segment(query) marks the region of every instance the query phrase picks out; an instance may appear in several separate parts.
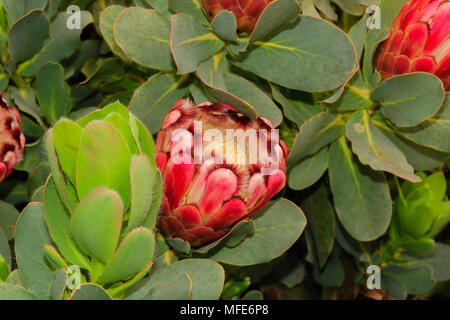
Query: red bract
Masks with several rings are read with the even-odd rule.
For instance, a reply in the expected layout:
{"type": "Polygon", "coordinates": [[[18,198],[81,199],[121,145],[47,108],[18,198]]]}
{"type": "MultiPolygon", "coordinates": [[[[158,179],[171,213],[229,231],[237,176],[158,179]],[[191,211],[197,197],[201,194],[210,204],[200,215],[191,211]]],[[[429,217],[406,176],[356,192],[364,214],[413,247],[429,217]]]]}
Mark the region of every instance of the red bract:
{"type": "Polygon", "coordinates": [[[20,116],[16,109],[8,105],[7,101],[4,99],[2,94],[0,92],[0,167],[0,182],[4,180],[11,172],[16,163],[20,162],[23,158],[23,154],[25,142],[25,138],[21,130],[20,123],[20,116]]]}
{"type": "Polygon", "coordinates": [[[278,140],[278,135],[269,121],[261,117],[253,120],[237,111],[230,105],[223,103],[203,103],[197,106],[189,101],[180,100],[165,118],[157,139],[157,151],[156,160],[163,177],[164,188],[161,212],[159,218],[159,228],[168,236],[181,238],[190,242],[192,246],[198,246],[217,239],[226,234],[236,222],[262,209],[270,199],[282,189],[285,183],[286,147],[283,142],[278,140]],[[261,149],[256,160],[253,156],[247,138],[253,137],[252,146],[258,145],[261,149]],[[238,141],[245,141],[240,146],[238,141]]]}
{"type": "Polygon", "coordinates": [[[375,67],[381,73],[382,79],[397,75],[414,72],[426,72],[434,74],[442,80],[445,86],[446,90],[450,90],[450,2],[442,0],[412,0],[404,5],[392,24],[390,30],[390,35],[380,46],[377,53],[375,67]]]}
{"type": "Polygon", "coordinates": [[[238,32],[251,32],[253,29],[260,15],[264,9],[272,0],[203,0],[203,6],[211,20],[221,11],[226,10],[230,11],[236,16],[238,32]]]}

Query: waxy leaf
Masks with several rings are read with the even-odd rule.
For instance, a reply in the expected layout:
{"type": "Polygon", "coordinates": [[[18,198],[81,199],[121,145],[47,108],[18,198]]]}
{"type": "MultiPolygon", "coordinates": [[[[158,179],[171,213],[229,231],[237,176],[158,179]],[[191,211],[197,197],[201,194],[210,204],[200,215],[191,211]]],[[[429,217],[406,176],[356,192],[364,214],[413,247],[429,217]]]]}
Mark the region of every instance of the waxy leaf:
{"type": "Polygon", "coordinates": [[[383,174],[372,170],[369,167],[361,165],[352,153],[343,136],[331,145],[330,150],[329,168],[328,169],[332,194],[337,215],[343,226],[350,234],[354,238],[361,241],[368,241],[373,240],[384,234],[388,227],[390,222],[392,210],[390,194],[389,189],[383,174]]]}
{"type": "Polygon", "coordinates": [[[67,273],[65,269],[59,269],[54,272],[53,277],[51,292],[51,299],[54,300],[62,300],[63,295],[68,281],[68,277],[67,273]]]}
{"type": "Polygon", "coordinates": [[[118,242],[122,224],[123,212],[123,205],[121,200],[117,193],[107,188],[98,188],[91,191],[81,199],[79,204],[75,209],[72,215],[70,228],[72,236],[78,246],[82,252],[97,259],[106,264],[113,256],[118,242]]]}
{"type": "MultiPolygon", "coordinates": [[[[271,84],[272,92],[273,99],[281,105],[283,109],[283,115],[290,120],[296,123],[299,127],[307,120],[321,112],[321,110],[318,106],[307,103],[300,100],[292,99],[284,95],[277,86],[271,84]]],[[[296,92],[296,94],[301,94],[303,93],[296,92]]]]}
{"type": "Polygon", "coordinates": [[[41,67],[50,62],[58,62],[72,55],[79,45],[80,43],[80,35],[83,29],[89,24],[93,22],[93,18],[90,12],[86,11],[79,12],[80,18],[80,28],[69,29],[67,26],[67,20],[70,19],[70,13],[64,12],[60,12],[54,21],[50,24],[50,37],[45,43],[41,50],[30,59],[23,63],[18,68],[18,72],[21,76],[28,77],[36,75],[41,67]]]}
{"type": "Polygon", "coordinates": [[[19,213],[17,209],[10,203],[4,201],[0,201],[0,229],[2,229],[8,241],[14,238],[15,225],[19,216],[19,213]]]}
{"type": "Polygon", "coordinates": [[[244,59],[235,62],[239,67],[256,74],[263,78],[285,87],[310,92],[332,90],[342,85],[349,80],[355,69],[356,63],[356,52],[347,35],[332,24],[316,18],[301,15],[299,20],[289,28],[285,29],[267,40],[260,40],[253,42],[248,54],[244,59]]]}
{"type": "Polygon", "coordinates": [[[71,106],[71,100],[70,89],[63,79],[64,71],[61,65],[54,63],[49,63],[42,67],[39,71],[36,78],[36,95],[43,114],[49,122],[54,123],[68,111],[71,106]]]}
{"type": "MultiPolygon", "coordinates": [[[[135,228],[142,225],[146,219],[154,220],[156,224],[156,215],[150,218],[146,218],[150,211],[153,201],[153,188],[155,181],[157,172],[152,166],[147,156],[145,155],[135,155],[132,160],[130,168],[131,196],[130,218],[129,219],[127,228],[127,232],[129,232],[135,228]]],[[[152,210],[152,214],[156,211],[152,210]]]]}
{"type": "Polygon", "coordinates": [[[432,289],[436,283],[436,281],[433,277],[432,270],[428,265],[407,266],[393,265],[389,265],[381,270],[382,276],[381,281],[382,289],[384,289],[383,284],[384,276],[388,276],[397,280],[403,284],[405,288],[407,293],[412,294],[419,294],[424,293],[432,289]]]}
{"type": "Polygon", "coordinates": [[[19,19],[31,11],[37,9],[43,10],[47,4],[47,0],[3,0],[2,3],[3,6],[6,10],[8,14],[9,27],[19,19]]]}
{"type": "Polygon", "coordinates": [[[222,10],[215,16],[211,24],[213,31],[222,39],[226,41],[236,41],[238,38],[236,33],[237,23],[236,18],[232,12],[226,10],[222,10]]]}
{"type": "Polygon", "coordinates": [[[102,35],[104,39],[113,53],[119,56],[122,60],[126,61],[127,59],[125,55],[118,45],[114,42],[114,32],[113,27],[115,22],[117,18],[120,14],[125,8],[125,7],[118,5],[112,5],[105,8],[100,15],[99,26],[102,35]]]}
{"type": "Polygon", "coordinates": [[[17,63],[21,62],[30,58],[41,49],[49,34],[49,21],[45,14],[39,10],[34,10],[27,14],[12,25],[8,35],[10,58],[7,68],[8,71],[11,75],[17,63]]]}
{"type": "Polygon", "coordinates": [[[258,40],[261,40],[273,32],[279,30],[282,25],[292,22],[300,15],[300,8],[299,3],[302,1],[292,0],[280,0],[269,3],[268,5],[263,11],[258,19],[254,29],[249,38],[249,44],[258,40]]]}
{"type": "Polygon", "coordinates": [[[211,260],[205,259],[185,259],[174,263],[165,268],[160,269],[150,276],[149,279],[143,280],[143,284],[137,289],[128,293],[125,298],[130,300],[153,299],[156,297],[162,299],[161,295],[158,296],[158,291],[163,290],[168,294],[163,296],[166,300],[174,296],[181,299],[200,300],[213,300],[218,299],[222,290],[225,277],[224,271],[221,265],[211,260]],[[179,277],[187,276],[190,282],[190,292],[186,292],[186,281],[179,277]]]}
{"type": "Polygon", "coordinates": [[[130,202],[130,178],[128,174],[131,161],[131,154],[128,145],[124,139],[113,125],[104,121],[94,120],[83,128],[77,161],[76,176],[76,188],[80,199],[91,190],[101,186],[107,187],[118,192],[123,202],[125,211],[128,209],[130,202]]]}
{"type": "Polygon", "coordinates": [[[196,21],[202,24],[208,24],[209,22],[204,12],[203,12],[201,0],[168,0],[169,4],[169,8],[178,13],[185,13],[195,18],[196,21]]]}
{"type": "Polygon", "coordinates": [[[426,73],[415,73],[397,76],[385,80],[371,93],[371,98],[381,104],[381,113],[398,127],[410,127],[415,126],[433,116],[439,109],[444,99],[445,93],[441,80],[433,75],[426,73]]]}
{"type": "Polygon", "coordinates": [[[129,108],[139,119],[143,121],[152,134],[154,134],[160,130],[162,126],[162,122],[165,116],[177,101],[187,95],[188,91],[188,87],[181,86],[186,78],[178,78],[171,74],[157,74],[153,76],[136,90],[130,103],[129,108]]]}
{"type": "Polygon", "coordinates": [[[0,300],[36,300],[39,298],[32,292],[22,287],[14,285],[7,283],[0,283],[0,300]]]}
{"type": "Polygon", "coordinates": [[[111,283],[116,281],[123,280],[145,268],[152,260],[154,249],[154,238],[152,233],[149,229],[143,228],[137,228],[132,231],[123,239],[114,256],[107,266],[103,274],[98,280],[99,283],[111,283]]]}
{"type": "Polygon", "coordinates": [[[379,129],[397,146],[406,157],[407,161],[413,166],[415,170],[431,170],[436,168],[442,163],[448,159],[448,154],[423,146],[417,144],[407,139],[396,134],[396,132],[380,119],[376,119],[372,118],[373,124],[379,129]]]}
{"type": "Polygon", "coordinates": [[[73,290],[71,297],[68,299],[73,300],[112,300],[112,297],[100,286],[94,283],[84,283],[79,286],[74,292],[73,290]]]}
{"type": "Polygon", "coordinates": [[[302,203],[301,207],[306,215],[308,223],[307,227],[311,231],[315,250],[320,268],[324,266],[334,247],[335,231],[335,220],[333,207],[328,199],[327,190],[322,183],[320,186],[311,191],[310,195],[302,203]]]}
{"type": "Polygon", "coordinates": [[[300,208],[288,200],[282,198],[269,204],[264,210],[256,214],[252,217],[255,223],[255,227],[253,235],[247,236],[238,246],[232,247],[228,247],[221,243],[208,252],[207,256],[211,259],[228,264],[242,266],[251,265],[268,262],[282,255],[298,238],[301,234],[306,224],[306,220],[300,208]],[[279,218],[282,211],[283,219],[279,218]]]}
{"type": "Polygon", "coordinates": [[[385,29],[370,29],[367,34],[365,44],[363,64],[363,77],[366,84],[372,88],[376,86],[380,79],[381,78],[378,72],[374,72],[373,57],[379,44],[388,37],[389,33],[389,28],[385,29]]]}
{"type": "Polygon", "coordinates": [[[7,239],[3,231],[0,226],[0,257],[2,257],[8,266],[11,268],[11,254],[9,244],[7,239]]]}
{"type": "Polygon", "coordinates": [[[187,14],[182,13],[171,16],[171,28],[172,28],[170,40],[172,53],[180,74],[186,74],[195,71],[199,63],[206,60],[218,51],[224,46],[224,42],[218,38],[215,34],[209,32],[207,28],[201,25],[191,16],[187,14]]]}
{"type": "Polygon", "coordinates": [[[57,153],[60,164],[62,168],[65,173],[73,183],[75,183],[75,179],[76,161],[78,153],[81,137],[82,128],[73,122],[67,119],[61,119],[56,122],[52,130],[53,139],[53,143],[57,153]]]}
{"type": "Polygon", "coordinates": [[[420,145],[423,145],[436,150],[449,153],[450,151],[450,140],[442,137],[450,137],[450,99],[446,99],[443,105],[435,116],[425,121],[414,127],[406,128],[399,128],[399,132],[408,139],[420,145]]]}
{"type": "Polygon", "coordinates": [[[116,112],[127,119],[129,118],[129,113],[125,107],[119,102],[115,102],[106,106],[101,109],[89,113],[76,121],[76,123],[82,127],[84,127],[90,122],[94,120],[103,120],[110,114],[114,112],[116,112]]]}
{"type": "Polygon", "coordinates": [[[72,238],[70,232],[70,217],[59,197],[53,180],[51,177],[46,184],[44,198],[44,214],[49,233],[54,242],[57,244],[59,250],[63,255],[67,259],[73,264],[88,270],[91,270],[89,260],[79,251],[72,238]]]}
{"type": "Polygon", "coordinates": [[[21,272],[27,288],[37,295],[39,299],[49,299],[51,290],[52,278],[52,272],[45,262],[44,255],[44,245],[51,245],[51,240],[47,230],[43,212],[43,207],[41,203],[30,203],[22,212],[16,225],[15,242],[15,249],[17,265],[21,272]]]}
{"type": "Polygon", "coordinates": [[[333,107],[335,107],[339,110],[351,110],[364,109],[370,107],[373,103],[370,98],[370,91],[363,80],[360,70],[355,75],[350,82],[345,85],[345,89],[341,97],[335,102],[330,105],[333,107]]]}
{"type": "Polygon", "coordinates": [[[172,56],[170,50],[169,40],[170,36],[170,23],[157,12],[158,11],[135,7],[130,7],[121,12],[116,21],[113,28],[115,42],[125,54],[127,58],[145,67],[161,70],[167,70],[172,69],[172,56]]]}
{"type": "Polygon", "coordinates": [[[436,243],[433,251],[427,254],[423,255],[406,255],[409,259],[411,264],[416,265],[416,264],[421,265],[425,264],[431,267],[433,271],[433,277],[438,281],[446,281],[450,279],[450,269],[447,267],[450,263],[450,246],[442,243],[436,243]]]}
{"type": "Polygon", "coordinates": [[[367,111],[361,110],[353,114],[347,123],[346,128],[346,136],[352,143],[352,148],[354,152],[358,157],[362,164],[368,165],[374,170],[381,170],[386,171],[408,180],[415,182],[422,181],[419,177],[414,174],[414,169],[407,161],[403,153],[373,124],[367,111]]]}
{"type": "Polygon", "coordinates": [[[319,180],[328,167],[328,159],[329,157],[328,148],[324,148],[313,155],[307,157],[303,159],[294,166],[289,172],[289,187],[295,190],[301,190],[305,189],[309,187],[319,180]]]}
{"type": "Polygon", "coordinates": [[[323,147],[338,138],[345,131],[345,125],[342,119],[338,116],[327,112],[323,112],[311,118],[300,127],[300,131],[296,138],[293,146],[289,154],[287,162],[288,166],[291,166],[295,164],[303,158],[315,153],[323,147]]]}

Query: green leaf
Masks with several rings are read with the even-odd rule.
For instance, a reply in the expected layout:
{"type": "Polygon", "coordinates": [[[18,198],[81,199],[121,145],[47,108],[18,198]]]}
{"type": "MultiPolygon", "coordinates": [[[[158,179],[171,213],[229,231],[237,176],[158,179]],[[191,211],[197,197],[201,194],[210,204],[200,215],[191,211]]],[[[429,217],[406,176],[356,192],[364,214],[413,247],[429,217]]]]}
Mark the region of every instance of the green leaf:
{"type": "Polygon", "coordinates": [[[51,293],[51,299],[54,300],[62,300],[63,295],[66,288],[66,286],[68,278],[67,272],[63,269],[57,269],[53,275],[53,279],[51,293]]]}
{"type": "Polygon", "coordinates": [[[79,250],[71,237],[70,230],[70,217],[59,197],[52,177],[50,178],[45,188],[44,201],[44,214],[49,233],[51,237],[64,257],[69,260],[72,264],[77,265],[87,270],[91,270],[89,261],[79,250]]]}
{"type": "Polygon", "coordinates": [[[299,133],[296,138],[293,146],[288,156],[287,165],[292,166],[302,159],[316,152],[336,139],[341,136],[345,129],[345,125],[342,119],[338,116],[327,112],[324,112],[312,117],[301,125],[299,133]]]}
{"type": "Polygon", "coordinates": [[[423,255],[406,255],[409,259],[409,263],[413,265],[419,264],[420,265],[424,264],[430,266],[433,271],[433,278],[437,281],[445,281],[450,280],[450,270],[448,267],[450,263],[450,246],[442,243],[435,243],[434,250],[430,253],[423,255]]]}
{"type": "Polygon", "coordinates": [[[9,244],[7,239],[1,227],[0,228],[0,255],[4,260],[9,267],[11,268],[11,254],[9,244]]]}
{"type": "Polygon", "coordinates": [[[82,128],[74,122],[67,119],[59,119],[55,124],[52,130],[53,140],[54,146],[58,155],[58,159],[60,163],[62,168],[65,173],[74,184],[75,182],[75,177],[76,161],[78,153],[81,137],[82,128]]]}
{"type": "Polygon", "coordinates": [[[53,246],[48,245],[44,245],[44,250],[45,260],[48,265],[52,270],[56,270],[60,268],[67,268],[68,266],[65,260],[64,259],[53,246]]]}
{"type": "Polygon", "coordinates": [[[156,74],[136,90],[130,103],[129,110],[145,123],[146,126],[153,135],[161,129],[163,119],[175,103],[177,101],[187,95],[188,87],[182,87],[185,78],[178,78],[171,74],[156,74]]]}
{"type": "Polygon", "coordinates": [[[84,116],[76,121],[76,123],[82,127],[84,127],[89,123],[94,120],[103,120],[110,114],[114,112],[118,113],[127,119],[129,118],[129,113],[125,106],[123,105],[119,102],[114,102],[102,108],[89,113],[84,116]]]}
{"type": "Polygon", "coordinates": [[[379,119],[371,118],[374,125],[379,129],[399,148],[406,157],[407,161],[413,166],[415,170],[431,170],[436,168],[442,163],[448,159],[448,154],[429,148],[419,145],[396,134],[396,132],[379,119]]]}
{"type": "Polygon", "coordinates": [[[167,299],[174,297],[193,300],[214,300],[218,299],[222,290],[225,276],[223,268],[216,262],[206,259],[185,259],[174,263],[165,268],[160,269],[150,276],[149,280],[144,280],[143,285],[138,289],[126,295],[126,299],[132,300],[151,299],[157,295],[159,290],[163,290],[168,294],[163,296],[167,299]],[[191,283],[191,293],[187,292],[188,296],[186,298],[186,281],[182,279],[183,276],[187,276],[191,283]]]}
{"type": "Polygon", "coordinates": [[[93,22],[93,18],[90,12],[86,11],[80,11],[80,28],[71,29],[67,28],[66,24],[70,16],[67,12],[60,12],[54,21],[50,24],[50,38],[45,43],[41,50],[29,60],[21,64],[18,68],[18,73],[24,77],[30,77],[36,75],[41,67],[50,62],[59,62],[72,55],[80,44],[80,35],[83,29],[89,24],[93,22]]]}
{"type": "Polygon", "coordinates": [[[433,279],[432,272],[431,268],[427,265],[407,266],[394,265],[390,265],[382,269],[382,274],[387,275],[401,282],[405,287],[407,292],[411,294],[421,294],[426,292],[432,289],[436,283],[436,280],[433,279]]]}
{"type": "Polygon", "coordinates": [[[364,48],[365,41],[367,32],[367,22],[368,16],[366,13],[357,23],[353,25],[351,29],[349,30],[348,34],[353,43],[354,43],[358,56],[357,60],[360,61],[361,59],[364,48]]]}
{"type": "Polygon", "coordinates": [[[170,26],[169,22],[154,10],[146,9],[136,7],[132,7],[124,10],[117,19],[113,28],[115,42],[129,59],[145,67],[161,70],[168,70],[173,68],[171,51],[170,50],[170,26]]]}
{"type": "Polygon", "coordinates": [[[153,217],[147,217],[150,212],[157,213],[151,208],[153,201],[153,188],[157,172],[153,167],[146,155],[135,155],[132,160],[130,168],[131,198],[130,217],[127,228],[127,233],[139,226],[143,225],[144,221],[149,220],[156,222],[156,215],[153,217]]]}
{"type": "Polygon", "coordinates": [[[234,41],[238,40],[237,33],[236,35],[237,23],[236,18],[232,12],[226,10],[222,10],[215,16],[211,24],[212,30],[222,39],[226,41],[234,41]]]}
{"type": "Polygon", "coordinates": [[[3,201],[0,200],[0,229],[2,229],[8,241],[12,239],[13,240],[15,227],[19,214],[18,210],[10,203],[3,201]]]}
{"type": "Polygon", "coordinates": [[[47,0],[2,0],[2,5],[6,10],[8,14],[9,26],[10,26],[25,15],[31,11],[37,9],[43,10],[47,4],[47,0]]]}
{"type": "Polygon", "coordinates": [[[215,34],[209,32],[207,28],[199,24],[195,20],[193,17],[187,14],[183,13],[171,16],[171,48],[175,62],[181,75],[182,74],[186,74],[196,70],[200,62],[207,60],[217,52],[224,46],[224,42],[218,38],[215,34]]]}
{"type": "Polygon", "coordinates": [[[21,287],[26,288],[26,285],[23,279],[23,277],[20,271],[21,270],[15,269],[17,270],[12,271],[9,275],[5,282],[9,284],[21,287]]]}
{"type": "Polygon", "coordinates": [[[351,42],[345,33],[332,24],[309,16],[300,16],[299,20],[293,25],[285,29],[267,40],[260,40],[253,42],[248,54],[243,60],[234,62],[236,65],[248,71],[255,73],[263,78],[285,87],[310,92],[331,90],[343,85],[351,76],[354,71],[356,63],[356,52],[351,42]]]}
{"type": "Polygon", "coordinates": [[[258,19],[254,29],[249,38],[249,44],[254,42],[265,38],[274,31],[278,31],[282,25],[292,22],[297,19],[300,14],[300,8],[299,3],[302,1],[290,0],[277,0],[279,1],[270,2],[264,9],[258,19]]]}
{"type": "Polygon", "coordinates": [[[7,262],[5,258],[0,254],[0,283],[6,280],[10,272],[10,266],[7,262]]]}
{"type": "Polygon", "coordinates": [[[84,283],[79,286],[76,290],[72,292],[72,294],[69,299],[72,300],[112,300],[112,297],[100,286],[94,283],[84,283]]]}
{"type": "MultiPolygon", "coordinates": [[[[378,71],[374,75],[373,57],[379,44],[387,38],[389,34],[389,27],[386,29],[370,29],[367,34],[365,44],[363,64],[363,74],[364,80],[369,87],[373,88],[379,82],[380,78],[378,71]]],[[[383,15],[380,16],[383,18],[383,15]]]]}
{"type": "Polygon", "coordinates": [[[129,120],[128,116],[127,119],[117,112],[112,112],[103,120],[110,123],[121,133],[122,137],[126,140],[127,144],[130,149],[131,154],[135,154],[139,153],[137,143],[133,134],[132,130],[130,126],[129,120]]]}
{"type": "Polygon", "coordinates": [[[381,104],[381,113],[398,127],[410,127],[415,126],[431,117],[438,111],[444,100],[445,94],[442,81],[435,76],[427,73],[413,73],[393,77],[385,80],[372,92],[371,98],[381,104]]]}
{"type": "Polygon", "coordinates": [[[335,107],[339,110],[353,110],[369,108],[373,103],[370,98],[370,91],[363,79],[360,71],[358,71],[349,83],[345,84],[345,89],[341,97],[335,102],[330,105],[333,107],[335,107]]]}
{"type": "Polygon", "coordinates": [[[30,203],[23,211],[20,216],[16,226],[15,241],[15,247],[16,259],[18,267],[21,271],[27,287],[41,299],[50,299],[52,279],[52,272],[45,262],[44,255],[44,245],[51,245],[51,240],[44,220],[43,207],[41,203],[30,203]]]}
{"type": "Polygon", "coordinates": [[[319,180],[326,170],[328,166],[329,153],[327,148],[323,148],[323,149],[313,155],[307,157],[302,160],[295,165],[289,172],[289,187],[295,190],[302,190],[308,188],[319,180]]]}
{"type": "Polygon", "coordinates": [[[440,151],[448,153],[450,152],[450,139],[445,139],[441,138],[450,136],[450,99],[446,99],[443,105],[435,116],[421,123],[417,126],[409,128],[400,128],[398,129],[401,134],[408,139],[418,144],[440,151]]]}
{"type": "Polygon", "coordinates": [[[104,121],[93,120],[83,128],[77,161],[76,174],[76,188],[80,199],[93,189],[102,186],[107,187],[119,193],[125,210],[129,209],[130,201],[130,178],[128,173],[131,161],[131,154],[126,142],[114,126],[104,121]]]}
{"type": "Polygon", "coordinates": [[[114,58],[107,58],[107,59],[95,61],[89,59],[87,63],[91,62],[96,64],[94,65],[85,64],[83,71],[86,76],[86,80],[81,83],[81,85],[88,85],[94,88],[100,88],[108,84],[113,84],[117,83],[123,79],[125,75],[125,71],[122,65],[118,59],[114,58]]]}
{"type": "Polygon", "coordinates": [[[123,214],[123,205],[117,193],[107,188],[98,188],[92,190],[81,199],[79,204],[74,211],[71,220],[71,233],[73,238],[82,252],[95,258],[106,264],[113,256],[118,243],[121,229],[123,214]]]}
{"type": "Polygon", "coordinates": [[[168,0],[169,4],[169,8],[178,13],[186,13],[195,18],[198,23],[204,24],[208,24],[209,22],[202,9],[202,4],[200,0],[168,0]]]}
{"type": "Polygon", "coordinates": [[[308,223],[308,227],[311,231],[313,236],[315,251],[320,269],[324,266],[334,247],[335,231],[335,223],[333,207],[328,199],[327,190],[322,183],[319,187],[315,188],[302,204],[301,206],[307,218],[308,223]]]}
{"type": "Polygon", "coordinates": [[[414,169],[407,161],[404,155],[390,139],[388,138],[373,124],[367,111],[361,110],[354,113],[348,121],[346,127],[346,136],[351,141],[353,151],[358,157],[362,164],[368,165],[374,170],[380,170],[389,172],[409,181],[418,182],[422,180],[414,174],[414,169]]]}
{"type": "Polygon", "coordinates": [[[6,283],[0,283],[0,300],[37,300],[38,298],[35,294],[28,290],[22,287],[13,285],[6,283]]]}
{"type": "Polygon", "coordinates": [[[39,10],[33,10],[12,25],[8,35],[10,58],[7,68],[8,71],[11,75],[16,66],[16,64],[29,59],[42,48],[45,39],[47,39],[49,34],[49,21],[45,14],[39,10]]]}
{"type": "Polygon", "coordinates": [[[39,129],[46,128],[41,118],[42,114],[41,110],[36,103],[35,91],[31,87],[27,86],[22,88],[9,87],[10,94],[20,111],[24,112],[34,118],[41,128],[39,129]]]}
{"type": "Polygon", "coordinates": [[[320,107],[309,103],[301,98],[305,98],[305,94],[298,92],[293,92],[288,96],[286,96],[281,92],[279,87],[272,84],[271,85],[273,99],[281,105],[283,109],[283,115],[290,120],[297,124],[299,127],[307,120],[321,112],[320,107]]]}
{"type": "Polygon", "coordinates": [[[119,5],[112,5],[105,8],[100,15],[99,26],[102,35],[104,39],[113,53],[120,57],[122,60],[126,61],[127,59],[123,52],[114,40],[114,33],[113,26],[121,12],[126,8],[119,5]]]}
{"type": "Polygon", "coordinates": [[[242,266],[251,265],[268,262],[280,256],[298,239],[306,224],[306,220],[301,210],[293,203],[285,199],[280,199],[269,204],[268,207],[254,216],[255,228],[254,234],[245,238],[238,246],[230,248],[221,243],[210,251],[207,256],[211,259],[228,264],[242,266]],[[280,213],[282,213],[282,219],[280,219],[280,213]]]}
{"type": "Polygon", "coordinates": [[[54,63],[48,63],[39,70],[36,79],[36,95],[40,105],[43,114],[50,123],[54,123],[61,117],[66,114],[66,113],[71,106],[71,100],[70,89],[63,79],[64,71],[61,65],[54,63]]]}
{"type": "Polygon", "coordinates": [[[161,16],[166,18],[169,20],[171,15],[173,14],[169,9],[169,5],[168,0],[145,0],[146,2],[147,3],[158,12],[161,16]]]}
{"type": "Polygon", "coordinates": [[[346,230],[356,239],[362,241],[368,241],[373,240],[384,234],[388,227],[390,222],[392,210],[389,189],[384,176],[382,173],[376,172],[358,162],[347,145],[344,137],[341,138],[332,144],[330,150],[329,168],[328,169],[332,194],[337,215],[346,230]]]}
{"type": "Polygon", "coordinates": [[[327,287],[339,287],[344,283],[346,273],[345,272],[344,267],[337,256],[333,255],[325,266],[324,266],[323,270],[319,271],[317,267],[314,270],[314,279],[320,284],[327,287]]]}
{"type": "Polygon", "coordinates": [[[152,233],[149,229],[143,228],[137,228],[132,231],[124,238],[113,257],[106,267],[105,271],[98,280],[99,283],[110,283],[126,279],[129,277],[145,268],[152,260],[154,249],[154,238],[152,233]]]}

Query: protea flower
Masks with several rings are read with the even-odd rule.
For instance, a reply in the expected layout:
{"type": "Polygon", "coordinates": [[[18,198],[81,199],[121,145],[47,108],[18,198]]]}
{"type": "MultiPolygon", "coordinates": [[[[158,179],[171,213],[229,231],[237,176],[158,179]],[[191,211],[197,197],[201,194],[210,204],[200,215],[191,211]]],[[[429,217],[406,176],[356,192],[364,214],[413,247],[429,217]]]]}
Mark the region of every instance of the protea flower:
{"type": "Polygon", "coordinates": [[[4,180],[11,172],[16,163],[20,162],[23,158],[23,154],[25,142],[25,138],[21,130],[19,113],[16,109],[8,105],[2,94],[0,92],[0,171],[0,182],[4,180]]]}
{"type": "Polygon", "coordinates": [[[390,30],[390,35],[380,46],[377,53],[375,65],[376,69],[380,72],[383,80],[392,76],[402,74],[414,72],[426,72],[434,74],[442,80],[447,92],[450,88],[450,2],[443,0],[411,0],[404,5],[392,24],[390,30]]]}
{"type": "Polygon", "coordinates": [[[236,222],[262,209],[269,200],[282,189],[285,183],[286,145],[278,139],[277,132],[269,121],[261,117],[253,120],[237,111],[230,105],[223,103],[203,103],[196,106],[191,101],[179,100],[163,121],[163,129],[158,133],[156,161],[163,177],[164,188],[161,211],[159,217],[159,227],[168,237],[181,238],[190,242],[192,246],[198,246],[215,240],[226,234],[236,222]],[[258,145],[258,157],[253,153],[258,145]]]}
{"type": "Polygon", "coordinates": [[[206,12],[209,16],[211,20],[217,15],[220,11],[225,10],[231,11],[236,16],[238,32],[251,32],[253,29],[258,19],[262,12],[269,3],[274,0],[203,0],[203,6],[206,12]]]}

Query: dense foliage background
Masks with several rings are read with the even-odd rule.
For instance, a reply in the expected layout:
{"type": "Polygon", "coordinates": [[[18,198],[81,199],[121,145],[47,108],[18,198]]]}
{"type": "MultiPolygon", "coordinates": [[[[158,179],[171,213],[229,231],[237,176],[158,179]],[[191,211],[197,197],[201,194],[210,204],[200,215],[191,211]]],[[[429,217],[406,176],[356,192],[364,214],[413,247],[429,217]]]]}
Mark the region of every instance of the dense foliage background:
{"type": "MultiPolygon", "coordinates": [[[[82,298],[181,299],[383,299],[450,298],[450,242],[448,188],[448,157],[450,150],[450,106],[441,81],[429,73],[414,73],[393,77],[382,82],[372,65],[376,48],[389,34],[389,27],[406,0],[303,0],[300,7],[295,0],[276,0],[263,13],[253,33],[236,35],[236,21],[231,13],[223,12],[210,24],[199,0],[2,0],[0,12],[0,88],[9,103],[19,110],[26,140],[25,157],[0,187],[0,298],[39,299],[82,298]],[[110,271],[110,281],[95,272],[96,265],[92,258],[74,258],[68,235],[55,235],[55,230],[66,230],[65,220],[56,228],[46,210],[49,205],[75,207],[81,198],[80,189],[72,193],[70,165],[64,163],[71,154],[64,147],[64,139],[77,136],[77,125],[87,132],[92,120],[111,122],[126,138],[132,155],[147,154],[151,162],[141,165],[150,171],[154,168],[152,140],[146,130],[155,138],[164,118],[175,102],[186,97],[198,103],[209,101],[228,102],[250,117],[263,116],[277,126],[290,151],[288,159],[288,182],[285,188],[267,208],[253,219],[238,223],[230,234],[209,246],[194,249],[181,239],[165,239],[154,227],[155,209],[143,226],[151,230],[155,245],[152,264],[129,271],[110,271]],[[85,264],[82,282],[91,283],[74,290],[66,286],[69,264],[85,264]],[[382,288],[368,289],[366,282],[371,273],[369,266],[379,266],[382,288]],[[137,139],[129,112],[142,123],[137,139]],[[368,29],[367,19],[377,19],[378,27],[368,29]],[[65,203],[64,192],[76,195],[65,203]],[[375,18],[368,7],[380,10],[375,18]]],[[[101,131],[103,142],[112,148],[95,155],[99,161],[123,155],[112,134],[101,131]]],[[[161,195],[161,183],[148,186],[135,181],[136,185],[161,195]]],[[[128,175],[129,167],[114,162],[113,168],[128,175]]],[[[79,229],[88,228],[90,221],[80,219],[79,229]]],[[[101,174],[86,172],[93,180],[101,178],[101,174]]],[[[145,250],[138,242],[132,251],[145,250]]]]}

